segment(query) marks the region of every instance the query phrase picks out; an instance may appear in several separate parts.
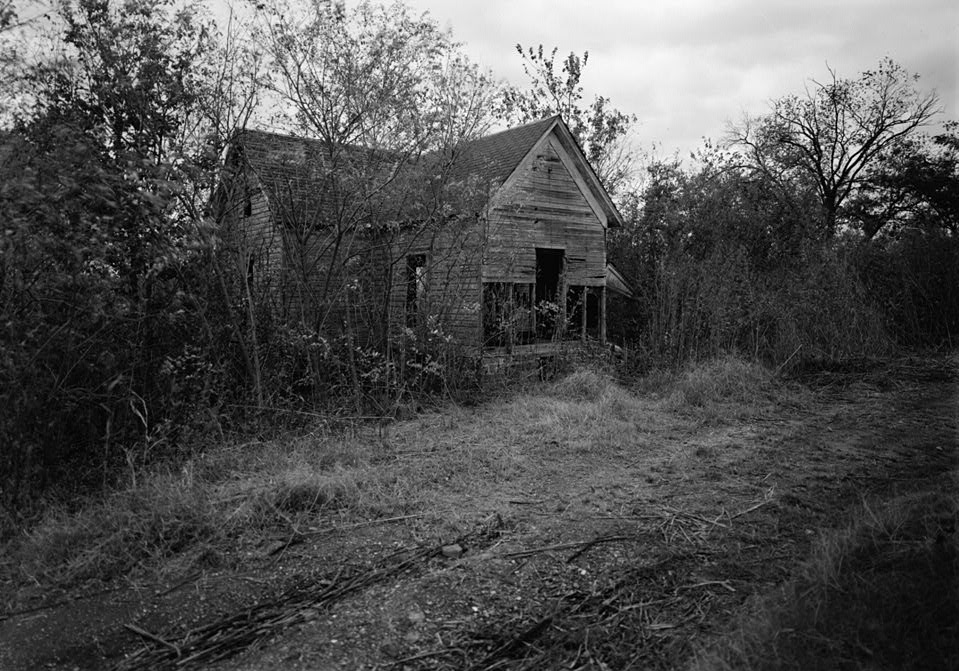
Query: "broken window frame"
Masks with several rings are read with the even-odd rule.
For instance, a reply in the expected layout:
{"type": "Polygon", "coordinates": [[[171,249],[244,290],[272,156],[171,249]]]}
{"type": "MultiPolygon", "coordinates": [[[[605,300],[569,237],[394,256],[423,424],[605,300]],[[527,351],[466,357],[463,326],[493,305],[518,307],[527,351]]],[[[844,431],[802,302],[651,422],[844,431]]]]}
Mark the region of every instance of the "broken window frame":
{"type": "Polygon", "coordinates": [[[428,290],[428,255],[423,252],[406,254],[406,267],[405,284],[406,288],[405,301],[405,322],[408,327],[415,328],[421,325],[427,309],[426,305],[428,290]]]}

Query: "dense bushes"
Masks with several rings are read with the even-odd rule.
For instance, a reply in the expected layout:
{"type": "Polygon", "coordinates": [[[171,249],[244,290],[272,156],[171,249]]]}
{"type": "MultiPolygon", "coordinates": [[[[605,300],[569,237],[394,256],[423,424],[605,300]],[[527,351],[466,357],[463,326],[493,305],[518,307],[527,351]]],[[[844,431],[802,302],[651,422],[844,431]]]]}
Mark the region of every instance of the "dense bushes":
{"type": "Polygon", "coordinates": [[[703,261],[672,257],[657,270],[653,290],[643,302],[618,305],[618,312],[612,316],[614,340],[622,339],[641,349],[650,364],[668,365],[735,352],[779,365],[801,350],[803,357],[832,359],[888,353],[892,344],[884,317],[867,295],[856,268],[843,250],[821,250],[802,267],[761,272],[751,268],[736,248],[721,250],[703,261]],[[644,325],[640,332],[624,333],[615,328],[622,312],[644,325]]]}
{"type": "Polygon", "coordinates": [[[639,195],[629,227],[612,233],[611,260],[635,282],[638,300],[612,303],[609,332],[613,340],[639,349],[646,365],[667,365],[734,352],[778,366],[807,359],[830,360],[885,355],[896,347],[955,347],[959,320],[959,243],[953,233],[924,216],[922,226],[908,224],[911,219],[897,221],[882,234],[867,239],[849,222],[841,234],[824,238],[818,231],[816,202],[797,185],[797,192],[786,196],[768,184],[766,178],[741,169],[733,157],[707,149],[694,170],[683,170],[676,164],[657,164],[650,167],[648,187],[639,195]]]}
{"type": "MultiPolygon", "coordinates": [[[[243,281],[249,267],[237,264],[217,220],[216,193],[230,136],[249,119],[260,88],[265,47],[280,62],[302,46],[308,58],[333,59],[338,70],[338,109],[319,104],[334,120],[312,131],[317,135],[360,107],[371,119],[358,119],[330,142],[353,145],[387,137],[413,156],[437,145],[451,130],[435,121],[449,85],[488,95],[489,82],[434,23],[403,12],[363,4],[348,16],[337,9],[301,5],[310,21],[302,25],[282,8],[269,7],[290,34],[269,44],[253,44],[249,25],[222,36],[201,3],[188,0],[168,2],[80,0],[57,7],[48,34],[24,32],[7,14],[0,16],[0,39],[13,44],[14,91],[0,103],[0,408],[0,527],[53,488],[90,489],[159,460],[179,461],[207,435],[259,428],[265,412],[289,418],[319,413],[387,414],[418,393],[448,392],[452,366],[460,365],[438,327],[371,348],[350,338],[315,333],[270,304],[268,291],[252,296],[243,281]],[[402,79],[357,78],[354,69],[396,68],[402,79]],[[404,133],[417,109],[430,133],[404,133]],[[49,39],[50,52],[18,49],[27,40],[49,39]],[[429,109],[418,110],[426,90],[437,94],[429,109]]],[[[392,220],[401,204],[375,200],[383,185],[359,184],[349,211],[365,215],[372,208],[392,220]]],[[[489,107],[480,105],[450,115],[472,131],[482,126],[489,107]]],[[[364,221],[358,215],[338,223],[348,239],[364,221]]]]}
{"type": "Polygon", "coordinates": [[[942,231],[928,231],[912,230],[896,239],[878,240],[857,250],[856,263],[867,294],[886,318],[888,326],[899,344],[910,347],[955,347],[959,342],[959,238],[942,231]]]}

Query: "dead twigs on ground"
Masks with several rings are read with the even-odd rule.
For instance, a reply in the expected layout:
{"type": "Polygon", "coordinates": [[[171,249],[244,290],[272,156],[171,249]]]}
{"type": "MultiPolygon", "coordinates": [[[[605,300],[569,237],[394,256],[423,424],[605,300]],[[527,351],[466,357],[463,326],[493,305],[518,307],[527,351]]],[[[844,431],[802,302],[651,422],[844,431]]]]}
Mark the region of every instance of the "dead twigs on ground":
{"type": "Polygon", "coordinates": [[[178,657],[180,654],[180,649],[174,644],[135,625],[127,623],[123,627],[146,639],[167,647],[173,650],[178,657]]]}
{"type": "Polygon", "coordinates": [[[306,531],[301,531],[291,523],[293,530],[288,540],[284,544],[273,549],[267,554],[270,556],[277,555],[281,556],[289,547],[302,543],[309,537],[322,535],[344,531],[353,530],[365,527],[387,524],[422,517],[422,514],[412,514],[401,516],[371,520],[359,523],[348,525],[327,527],[322,529],[313,529],[306,531]]]}
{"type": "Polygon", "coordinates": [[[286,591],[277,598],[216,622],[189,631],[177,639],[155,635],[133,624],[127,625],[127,629],[150,641],[154,645],[138,650],[115,666],[116,671],[131,671],[137,669],[179,669],[194,665],[206,665],[241,652],[258,641],[282,629],[311,620],[323,609],[355,593],[395,577],[441,554],[443,546],[454,543],[475,545],[498,534],[498,528],[488,523],[477,533],[466,534],[452,541],[409,551],[403,559],[386,563],[364,570],[348,571],[342,568],[329,578],[316,580],[310,584],[297,586],[286,591]]]}
{"type": "MultiPolygon", "coordinates": [[[[709,605],[690,608],[688,613],[673,612],[673,606],[687,602],[690,598],[678,596],[675,573],[681,573],[684,566],[695,558],[691,554],[665,556],[660,560],[632,570],[604,586],[595,585],[585,594],[574,592],[565,594],[543,615],[516,627],[516,634],[477,637],[498,642],[477,662],[467,667],[472,671],[492,671],[507,668],[538,669],[558,668],[556,656],[574,645],[583,655],[590,656],[607,643],[610,636],[639,636],[644,642],[647,651],[679,636],[671,631],[681,629],[686,621],[699,623],[709,605]],[[593,643],[591,636],[599,627],[604,631],[593,643]],[[663,621],[668,607],[669,622],[663,621]],[[657,605],[660,609],[650,610],[657,605]]],[[[705,602],[710,596],[707,590],[695,603],[705,602]]]]}

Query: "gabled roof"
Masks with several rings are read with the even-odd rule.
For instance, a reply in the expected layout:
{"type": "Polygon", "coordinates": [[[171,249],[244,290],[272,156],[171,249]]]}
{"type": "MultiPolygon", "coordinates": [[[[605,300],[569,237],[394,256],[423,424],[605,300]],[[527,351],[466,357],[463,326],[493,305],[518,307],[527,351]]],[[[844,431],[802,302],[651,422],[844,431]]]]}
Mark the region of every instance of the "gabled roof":
{"type": "Polygon", "coordinates": [[[504,184],[533,150],[549,133],[554,133],[573,164],[571,171],[581,187],[589,192],[583,195],[600,209],[606,224],[616,226],[623,225],[623,218],[586,158],[581,147],[559,114],[545,119],[529,123],[471,141],[460,148],[454,173],[458,175],[472,175],[489,184],[504,184]]]}
{"type": "MultiPolygon", "coordinates": [[[[325,194],[328,189],[329,162],[327,148],[322,141],[254,130],[245,130],[238,133],[233,142],[234,155],[241,157],[257,176],[276,212],[285,212],[285,216],[305,217],[332,206],[325,194]]],[[[461,144],[452,151],[452,173],[455,178],[477,179],[482,183],[496,186],[504,184],[542,139],[555,130],[560,142],[574,161],[577,170],[594,201],[599,203],[610,225],[621,225],[622,218],[565,123],[558,115],[491,134],[461,144]]],[[[389,153],[360,147],[350,147],[341,157],[341,164],[354,158],[386,164],[395,162],[389,153]]]]}

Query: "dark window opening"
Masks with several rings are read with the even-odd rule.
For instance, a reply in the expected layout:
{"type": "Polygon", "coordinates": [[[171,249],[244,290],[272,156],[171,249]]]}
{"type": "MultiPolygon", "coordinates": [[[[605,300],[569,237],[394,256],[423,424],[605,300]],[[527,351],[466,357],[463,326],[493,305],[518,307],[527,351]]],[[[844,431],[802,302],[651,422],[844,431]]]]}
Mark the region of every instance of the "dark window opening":
{"type": "Polygon", "coordinates": [[[243,215],[247,217],[252,216],[252,194],[250,188],[247,186],[244,190],[244,200],[243,215]]]}
{"type": "Polygon", "coordinates": [[[586,312],[586,319],[587,335],[598,339],[600,336],[600,290],[595,288],[590,288],[587,293],[586,312]]]}
{"type": "Polygon", "coordinates": [[[425,254],[412,254],[407,257],[406,280],[406,324],[410,327],[416,327],[421,321],[421,314],[425,309],[425,303],[427,287],[427,267],[425,254]]]}
{"type": "Polygon", "coordinates": [[[565,306],[560,304],[559,292],[565,265],[565,251],[561,249],[550,249],[536,248],[536,277],[535,292],[536,334],[537,338],[551,339],[556,330],[561,324],[564,318],[565,306]]]}

